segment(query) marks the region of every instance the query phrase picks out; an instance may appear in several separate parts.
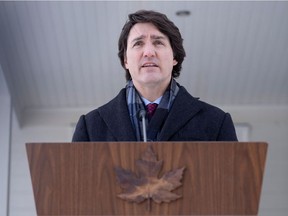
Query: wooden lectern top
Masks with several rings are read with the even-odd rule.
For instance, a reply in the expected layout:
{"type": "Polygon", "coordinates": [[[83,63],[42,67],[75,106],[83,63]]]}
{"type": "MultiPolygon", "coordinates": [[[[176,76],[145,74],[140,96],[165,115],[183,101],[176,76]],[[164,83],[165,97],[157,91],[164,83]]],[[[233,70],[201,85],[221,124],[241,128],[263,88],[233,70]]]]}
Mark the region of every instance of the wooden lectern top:
{"type": "Polygon", "coordinates": [[[148,143],[140,142],[81,142],[79,143],[27,143],[26,146],[36,207],[37,215],[257,215],[258,211],[268,143],[260,142],[153,142],[148,143]],[[128,202],[118,197],[123,191],[116,180],[115,168],[119,167],[137,173],[136,161],[150,144],[158,159],[163,161],[163,166],[160,173],[159,178],[165,173],[181,167],[185,167],[182,180],[182,185],[172,192],[182,197],[172,202],[159,204],[150,200],[151,209],[147,210],[148,201],[144,201],[139,204],[128,202]]]}

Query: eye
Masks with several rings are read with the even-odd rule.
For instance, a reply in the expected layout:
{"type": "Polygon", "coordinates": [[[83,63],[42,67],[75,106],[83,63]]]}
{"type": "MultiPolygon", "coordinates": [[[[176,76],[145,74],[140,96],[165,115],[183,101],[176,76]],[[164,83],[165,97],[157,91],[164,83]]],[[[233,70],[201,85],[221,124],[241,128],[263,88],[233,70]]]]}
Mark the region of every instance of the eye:
{"type": "Polygon", "coordinates": [[[133,45],[133,47],[137,47],[143,45],[143,41],[136,41],[133,45]]]}
{"type": "Polygon", "coordinates": [[[164,45],[164,44],[161,40],[157,40],[153,43],[156,45],[164,45]]]}

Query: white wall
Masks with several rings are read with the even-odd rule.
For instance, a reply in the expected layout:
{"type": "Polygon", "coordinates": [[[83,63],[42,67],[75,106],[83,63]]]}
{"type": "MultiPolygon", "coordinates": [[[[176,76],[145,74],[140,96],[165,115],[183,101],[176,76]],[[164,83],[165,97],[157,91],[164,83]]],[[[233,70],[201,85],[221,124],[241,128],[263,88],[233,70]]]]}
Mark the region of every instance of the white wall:
{"type": "MultiPolygon", "coordinates": [[[[267,141],[269,144],[268,156],[260,206],[260,212],[259,216],[286,216],[288,211],[288,189],[287,185],[288,175],[287,169],[288,163],[287,157],[288,151],[288,107],[223,107],[232,114],[234,122],[241,125],[244,123],[249,125],[250,131],[247,137],[252,141],[267,141]]],[[[27,114],[26,126],[20,129],[15,119],[15,115],[13,115],[12,143],[11,180],[9,216],[31,216],[36,215],[35,210],[29,171],[25,147],[25,142],[70,142],[72,135],[72,129],[67,118],[74,121],[79,118],[80,112],[75,112],[71,111],[64,112],[63,119],[58,114],[51,118],[51,112],[49,118],[43,114],[34,115],[34,120],[32,114],[27,114]]]]}
{"type": "Polygon", "coordinates": [[[0,64],[0,215],[6,215],[8,210],[8,204],[9,182],[9,172],[10,152],[10,136],[11,114],[11,100],[2,71],[0,64]]]}

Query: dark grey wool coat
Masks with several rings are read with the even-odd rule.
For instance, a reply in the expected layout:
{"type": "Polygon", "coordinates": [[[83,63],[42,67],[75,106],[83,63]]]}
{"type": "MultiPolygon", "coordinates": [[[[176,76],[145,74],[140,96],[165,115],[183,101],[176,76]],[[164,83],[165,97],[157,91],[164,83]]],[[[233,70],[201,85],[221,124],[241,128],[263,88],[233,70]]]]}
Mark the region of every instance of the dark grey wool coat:
{"type": "MultiPolygon", "coordinates": [[[[169,113],[158,112],[158,108],[147,128],[148,137],[152,135],[154,141],[237,141],[235,130],[230,114],[224,112],[220,109],[214,106],[210,105],[195,98],[188,93],[184,87],[181,86],[169,113]],[[165,115],[165,121],[160,121],[165,115]],[[155,136],[155,131],[157,131],[157,135],[155,136]]],[[[136,138],[134,130],[132,126],[126,101],[126,92],[124,87],[115,98],[106,104],[86,114],[81,116],[77,124],[72,141],[136,141],[136,138]]]]}

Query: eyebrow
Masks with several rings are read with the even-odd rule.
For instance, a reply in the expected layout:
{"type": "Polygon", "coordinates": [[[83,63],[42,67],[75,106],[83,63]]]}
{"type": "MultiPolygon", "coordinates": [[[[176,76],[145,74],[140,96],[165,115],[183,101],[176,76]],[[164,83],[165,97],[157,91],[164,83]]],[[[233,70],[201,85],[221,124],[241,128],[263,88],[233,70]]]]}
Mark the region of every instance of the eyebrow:
{"type": "MultiPolygon", "coordinates": [[[[168,39],[164,36],[155,35],[151,35],[151,38],[155,40],[160,40],[158,39],[162,40],[166,40],[168,39]]],[[[132,43],[143,39],[147,36],[144,35],[141,35],[141,36],[135,38],[130,42],[132,43]]]]}

